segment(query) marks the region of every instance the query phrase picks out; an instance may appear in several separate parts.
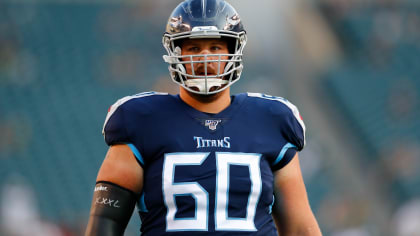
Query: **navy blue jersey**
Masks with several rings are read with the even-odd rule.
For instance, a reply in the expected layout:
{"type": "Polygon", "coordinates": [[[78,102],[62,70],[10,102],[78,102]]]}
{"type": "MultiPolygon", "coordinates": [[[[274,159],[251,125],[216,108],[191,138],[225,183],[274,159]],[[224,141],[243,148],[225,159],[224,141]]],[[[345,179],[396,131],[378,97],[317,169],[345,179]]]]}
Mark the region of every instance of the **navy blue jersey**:
{"type": "Polygon", "coordinates": [[[178,95],[169,95],[164,93],[148,92],[120,99],[110,109],[104,125],[105,142],[109,145],[124,143],[130,146],[138,161],[144,170],[144,185],[142,195],[138,201],[138,208],[142,222],[141,231],[143,235],[277,235],[271,214],[271,207],[273,203],[273,172],[285,166],[305,145],[305,127],[295,106],[283,98],[253,93],[234,95],[230,106],[218,114],[210,114],[197,111],[182,101],[178,95]]]}

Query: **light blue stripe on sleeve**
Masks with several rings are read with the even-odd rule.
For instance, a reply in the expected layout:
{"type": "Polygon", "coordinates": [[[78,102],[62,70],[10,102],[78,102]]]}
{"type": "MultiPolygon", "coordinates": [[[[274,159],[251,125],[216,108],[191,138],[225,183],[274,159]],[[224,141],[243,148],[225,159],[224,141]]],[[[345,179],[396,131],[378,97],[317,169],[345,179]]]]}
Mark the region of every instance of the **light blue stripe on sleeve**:
{"type": "Polygon", "coordinates": [[[144,212],[148,212],[147,208],[145,204],[144,195],[144,193],[142,193],[137,203],[137,208],[138,206],[139,211],[144,212]]]}
{"type": "Polygon", "coordinates": [[[272,167],[273,166],[280,162],[283,158],[286,152],[289,148],[296,148],[296,146],[290,143],[288,143],[284,145],[275,161],[272,163],[272,167]]]}
{"type": "Polygon", "coordinates": [[[144,161],[143,158],[138,150],[134,145],[130,143],[126,143],[130,148],[134,154],[135,156],[142,165],[144,165],[144,161]]]}
{"type": "Polygon", "coordinates": [[[275,197],[273,194],[273,198],[272,202],[269,207],[269,211],[268,214],[271,214],[272,212],[272,208],[275,202],[275,197]]]}

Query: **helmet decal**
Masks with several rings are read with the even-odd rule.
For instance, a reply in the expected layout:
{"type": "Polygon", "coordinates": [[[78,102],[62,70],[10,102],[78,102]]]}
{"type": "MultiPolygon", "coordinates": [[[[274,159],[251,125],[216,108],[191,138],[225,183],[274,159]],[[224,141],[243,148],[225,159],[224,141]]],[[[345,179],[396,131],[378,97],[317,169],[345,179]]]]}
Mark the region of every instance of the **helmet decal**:
{"type": "Polygon", "coordinates": [[[177,16],[179,17],[173,17],[169,20],[170,30],[173,33],[182,32],[191,31],[191,26],[182,22],[182,16],[177,16]]]}
{"type": "Polygon", "coordinates": [[[240,18],[238,14],[236,14],[230,17],[226,17],[226,25],[224,26],[224,30],[231,30],[240,23],[241,23],[241,22],[240,18]]]}

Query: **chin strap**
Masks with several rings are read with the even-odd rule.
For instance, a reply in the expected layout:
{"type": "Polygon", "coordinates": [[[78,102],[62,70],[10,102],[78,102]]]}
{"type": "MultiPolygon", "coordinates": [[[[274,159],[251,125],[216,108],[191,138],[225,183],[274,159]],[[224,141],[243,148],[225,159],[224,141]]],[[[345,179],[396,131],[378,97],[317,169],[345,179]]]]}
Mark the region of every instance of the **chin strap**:
{"type": "Polygon", "coordinates": [[[189,79],[185,81],[185,85],[191,88],[191,87],[195,87],[199,89],[199,91],[206,91],[206,83],[208,92],[213,87],[219,87],[223,85],[228,84],[228,81],[226,80],[212,78],[210,79],[189,79]]]}

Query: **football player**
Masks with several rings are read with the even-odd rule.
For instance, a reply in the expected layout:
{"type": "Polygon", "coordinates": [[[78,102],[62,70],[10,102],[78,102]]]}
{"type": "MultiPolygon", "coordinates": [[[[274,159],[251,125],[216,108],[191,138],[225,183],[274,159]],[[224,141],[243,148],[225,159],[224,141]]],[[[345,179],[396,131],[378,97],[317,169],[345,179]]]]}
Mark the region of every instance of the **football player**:
{"type": "Polygon", "coordinates": [[[322,235],[309,205],[297,154],[305,145],[305,126],[296,107],[284,98],[255,93],[230,94],[230,86],[239,80],[243,69],[242,56],[247,39],[241,18],[232,6],[223,0],[186,0],[176,7],[169,18],[163,40],[163,45],[167,51],[164,60],[168,63],[171,79],[179,85],[180,91],[178,95],[155,92],[147,92],[119,99],[109,110],[103,129],[106,142],[110,147],[98,174],[86,235],[123,235],[136,203],[142,223],[140,233],[146,236],[171,235],[322,235]]]}

